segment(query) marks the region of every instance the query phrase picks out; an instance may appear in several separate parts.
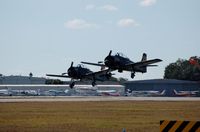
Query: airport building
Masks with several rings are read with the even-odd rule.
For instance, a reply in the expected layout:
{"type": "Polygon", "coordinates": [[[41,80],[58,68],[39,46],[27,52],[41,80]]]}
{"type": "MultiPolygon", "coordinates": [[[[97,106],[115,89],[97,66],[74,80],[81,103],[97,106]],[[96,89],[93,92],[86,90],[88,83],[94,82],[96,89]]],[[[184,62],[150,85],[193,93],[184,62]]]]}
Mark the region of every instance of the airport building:
{"type": "MultiPolygon", "coordinates": [[[[131,81],[127,81],[121,85],[119,82],[108,81],[104,82],[97,82],[98,89],[103,90],[115,90],[119,91],[121,95],[122,95],[126,94],[129,90],[130,93],[134,91],[158,91],[162,92],[164,89],[165,93],[164,96],[175,96],[174,94],[174,90],[179,91],[199,91],[197,96],[200,96],[200,82],[170,79],[154,79],[150,80],[145,80],[131,81]]],[[[53,85],[51,85],[56,83],[47,83],[49,79],[37,77],[29,76],[5,76],[1,75],[0,78],[0,89],[4,89],[8,88],[9,87],[7,85],[12,85],[14,86],[9,86],[10,87],[9,88],[16,89],[34,89],[36,88],[41,90],[42,91],[53,89],[61,90],[70,89],[68,85],[71,82],[67,81],[62,82],[62,84],[53,85]]],[[[76,82],[76,86],[84,85],[87,87],[91,87],[91,83],[90,81],[88,82],[76,82]]]]}
{"type": "Polygon", "coordinates": [[[192,81],[177,80],[173,79],[153,79],[152,80],[148,80],[130,81],[126,81],[128,82],[124,83],[125,87],[125,91],[129,90],[132,91],[145,91],[152,90],[159,91],[166,90],[166,96],[172,96],[174,95],[173,91],[175,90],[180,91],[193,91],[195,90],[200,91],[200,82],[192,81]]]}

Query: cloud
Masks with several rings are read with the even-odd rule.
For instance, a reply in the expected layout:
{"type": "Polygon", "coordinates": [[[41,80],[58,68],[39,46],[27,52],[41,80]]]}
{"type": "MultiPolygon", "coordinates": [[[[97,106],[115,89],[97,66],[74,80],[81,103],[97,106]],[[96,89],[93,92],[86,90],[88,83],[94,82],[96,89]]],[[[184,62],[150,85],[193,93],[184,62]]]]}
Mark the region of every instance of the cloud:
{"type": "Polygon", "coordinates": [[[151,6],[155,4],[157,0],[141,0],[140,5],[144,7],[146,7],[151,6]]]}
{"type": "Polygon", "coordinates": [[[91,4],[87,5],[86,5],[85,9],[87,10],[91,10],[95,9],[95,5],[91,4]]]}
{"type": "Polygon", "coordinates": [[[120,27],[136,27],[140,25],[133,19],[129,18],[124,18],[126,19],[122,19],[118,21],[117,25],[120,27]]]}
{"type": "Polygon", "coordinates": [[[74,20],[70,20],[65,23],[64,24],[65,27],[67,28],[76,30],[81,29],[95,28],[98,27],[97,24],[91,23],[86,21],[82,19],[72,19],[74,20]]]}
{"type": "Polygon", "coordinates": [[[86,5],[85,9],[88,10],[99,10],[97,9],[108,11],[117,11],[118,9],[116,6],[108,4],[106,5],[100,6],[96,6],[92,4],[88,4],[90,5],[86,5]]]}
{"type": "Polygon", "coordinates": [[[99,9],[107,11],[117,11],[118,9],[116,6],[112,5],[105,5],[101,7],[99,7],[99,9]]]}

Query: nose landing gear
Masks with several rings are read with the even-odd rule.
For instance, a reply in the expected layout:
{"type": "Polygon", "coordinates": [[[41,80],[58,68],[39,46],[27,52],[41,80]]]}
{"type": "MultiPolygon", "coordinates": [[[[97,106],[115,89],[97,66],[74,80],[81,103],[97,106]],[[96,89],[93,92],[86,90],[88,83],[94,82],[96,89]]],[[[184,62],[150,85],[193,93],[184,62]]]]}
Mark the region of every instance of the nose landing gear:
{"type": "Polygon", "coordinates": [[[94,80],[92,83],[93,88],[95,85],[96,87],[96,82],[94,80]]]}
{"type": "Polygon", "coordinates": [[[72,89],[74,87],[75,83],[76,82],[71,82],[69,85],[70,88],[72,89]]]}

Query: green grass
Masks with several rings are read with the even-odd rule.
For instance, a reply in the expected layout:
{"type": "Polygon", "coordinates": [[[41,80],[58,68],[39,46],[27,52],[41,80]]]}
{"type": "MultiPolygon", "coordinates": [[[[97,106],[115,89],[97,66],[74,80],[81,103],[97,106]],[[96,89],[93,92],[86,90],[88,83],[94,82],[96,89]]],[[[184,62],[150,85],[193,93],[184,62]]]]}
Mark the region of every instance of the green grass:
{"type": "Polygon", "coordinates": [[[40,131],[44,132],[47,131],[51,131],[90,132],[113,132],[121,132],[123,128],[126,128],[127,132],[136,131],[140,132],[141,131],[159,131],[159,121],[164,119],[171,120],[200,120],[200,101],[188,102],[174,102],[136,101],[120,101],[118,102],[38,102],[16,103],[0,103],[0,131],[40,131]]]}

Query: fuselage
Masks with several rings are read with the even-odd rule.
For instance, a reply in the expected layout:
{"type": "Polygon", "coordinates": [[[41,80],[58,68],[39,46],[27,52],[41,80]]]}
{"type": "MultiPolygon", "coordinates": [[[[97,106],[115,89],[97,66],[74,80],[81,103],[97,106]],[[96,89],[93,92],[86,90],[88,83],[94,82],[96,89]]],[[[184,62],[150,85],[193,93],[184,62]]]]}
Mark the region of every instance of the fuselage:
{"type": "Polygon", "coordinates": [[[68,69],[68,73],[69,77],[73,78],[74,79],[82,79],[83,77],[84,76],[89,73],[92,73],[92,71],[87,68],[85,68],[80,65],[80,66],[75,67],[71,67],[68,69]]]}
{"type": "Polygon", "coordinates": [[[114,70],[118,69],[123,70],[127,70],[123,68],[125,67],[125,66],[132,63],[135,63],[133,62],[128,58],[124,57],[119,54],[115,54],[117,55],[111,56],[112,55],[107,56],[104,60],[105,65],[110,68],[114,70]]]}

